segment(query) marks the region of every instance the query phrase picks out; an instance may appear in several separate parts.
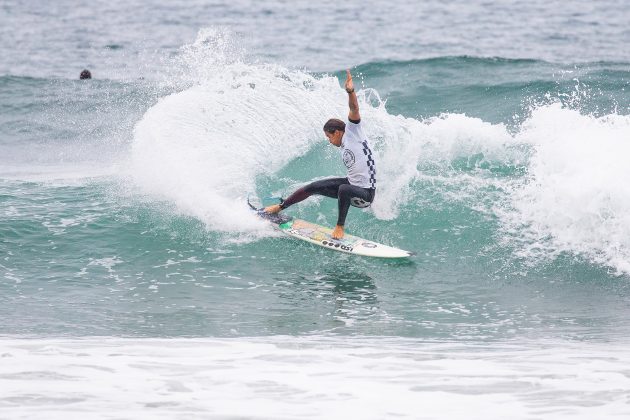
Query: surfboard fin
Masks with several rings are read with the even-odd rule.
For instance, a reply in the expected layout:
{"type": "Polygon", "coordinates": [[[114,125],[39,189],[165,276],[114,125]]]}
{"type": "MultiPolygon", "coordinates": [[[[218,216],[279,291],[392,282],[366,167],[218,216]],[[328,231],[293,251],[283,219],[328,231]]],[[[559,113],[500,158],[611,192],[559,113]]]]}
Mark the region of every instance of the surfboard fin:
{"type": "Polygon", "coordinates": [[[247,203],[250,208],[255,211],[262,210],[258,208],[253,205],[250,200],[250,198],[248,195],[247,199],[247,203]]]}

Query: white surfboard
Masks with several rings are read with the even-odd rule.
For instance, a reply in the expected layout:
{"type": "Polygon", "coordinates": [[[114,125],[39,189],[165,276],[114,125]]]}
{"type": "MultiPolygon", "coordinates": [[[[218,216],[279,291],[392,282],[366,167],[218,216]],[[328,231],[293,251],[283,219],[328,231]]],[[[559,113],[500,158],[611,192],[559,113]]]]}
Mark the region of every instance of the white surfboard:
{"type": "Polygon", "coordinates": [[[299,239],[337,251],[358,255],[383,258],[404,258],[412,256],[414,253],[368,240],[348,234],[345,234],[343,238],[338,240],[331,237],[332,229],[299,219],[293,219],[284,223],[278,225],[281,231],[295,238],[299,239]]]}
{"type": "Polygon", "coordinates": [[[262,217],[278,227],[278,229],[290,236],[317,245],[336,251],[357,255],[381,258],[406,258],[415,255],[414,253],[368,240],[355,236],[346,233],[343,238],[338,240],[331,237],[332,229],[323,226],[299,219],[295,219],[284,214],[270,214],[266,213],[261,209],[257,209],[250,204],[250,207],[256,211],[259,217],[262,217]]]}

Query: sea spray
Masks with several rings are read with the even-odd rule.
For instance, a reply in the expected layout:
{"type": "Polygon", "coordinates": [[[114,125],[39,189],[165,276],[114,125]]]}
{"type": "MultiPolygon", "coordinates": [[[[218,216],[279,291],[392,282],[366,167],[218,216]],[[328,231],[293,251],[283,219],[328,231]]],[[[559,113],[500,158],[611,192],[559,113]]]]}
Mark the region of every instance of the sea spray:
{"type": "Polygon", "coordinates": [[[525,122],[516,136],[516,140],[531,145],[533,152],[528,168],[527,176],[520,185],[511,192],[511,210],[498,209],[504,228],[516,242],[520,243],[517,254],[532,261],[552,259],[564,252],[583,256],[595,263],[607,265],[619,274],[630,273],[630,185],[627,181],[630,177],[630,167],[627,163],[627,157],[630,153],[630,117],[614,114],[598,117],[582,114],[578,111],[565,108],[558,104],[536,108],[525,122]]]}
{"type": "Polygon", "coordinates": [[[258,175],[273,173],[292,159],[305,153],[313,142],[321,141],[320,129],[329,112],[340,106],[330,79],[319,81],[303,73],[282,71],[272,68],[249,66],[238,63],[226,68],[224,72],[200,85],[166,97],[148,111],[135,128],[132,152],[132,174],[135,181],[147,191],[172,201],[185,213],[200,218],[213,230],[226,231],[241,231],[252,228],[252,222],[243,199],[255,189],[255,180],[258,175]]]}

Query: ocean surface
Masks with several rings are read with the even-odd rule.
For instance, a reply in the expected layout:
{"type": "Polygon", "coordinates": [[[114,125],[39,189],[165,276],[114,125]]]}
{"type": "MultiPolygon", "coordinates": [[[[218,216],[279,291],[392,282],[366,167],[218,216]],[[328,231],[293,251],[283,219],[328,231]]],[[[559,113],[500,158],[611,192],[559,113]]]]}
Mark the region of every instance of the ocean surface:
{"type": "MultiPolygon", "coordinates": [[[[630,9],[626,0],[499,2],[323,1],[53,2],[5,0],[0,6],[0,415],[8,419],[196,418],[229,419],[584,419],[627,418],[630,414],[630,187],[630,9]],[[378,186],[375,203],[369,210],[350,209],[345,231],[418,253],[408,260],[380,260],[346,255],[290,239],[255,217],[247,208],[246,199],[285,196],[309,181],[346,173],[337,150],[328,144],[320,128],[328,118],[347,116],[347,96],[342,87],[346,67],[354,73],[363,123],[376,157],[378,186]],[[92,80],[77,80],[84,67],[92,70],[92,80]]],[[[292,215],[332,227],[336,219],[336,201],[314,197],[286,211],[292,215]]]]}

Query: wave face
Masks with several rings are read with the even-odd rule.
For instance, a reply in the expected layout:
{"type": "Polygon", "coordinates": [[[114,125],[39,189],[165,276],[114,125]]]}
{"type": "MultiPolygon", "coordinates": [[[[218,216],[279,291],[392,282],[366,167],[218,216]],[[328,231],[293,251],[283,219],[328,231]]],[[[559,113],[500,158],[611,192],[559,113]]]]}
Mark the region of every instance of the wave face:
{"type": "MultiPolygon", "coordinates": [[[[484,59],[468,57],[449,57],[426,60],[366,64],[357,69],[358,81],[366,87],[359,92],[361,111],[367,134],[373,140],[378,167],[378,193],[370,215],[358,214],[355,227],[369,234],[372,221],[390,221],[396,234],[405,238],[407,247],[420,248],[427,245],[410,232],[410,223],[421,221],[426,228],[433,222],[423,215],[428,208],[445,215],[457,208],[452,224],[486,232],[484,246],[491,247],[495,241],[509,247],[513,258],[524,258],[529,264],[568,253],[611,268],[619,274],[628,273],[629,243],[624,240],[628,222],[625,154],[629,135],[627,109],[622,109],[627,74],[619,64],[596,63],[585,68],[555,69],[548,63],[531,60],[484,59]],[[386,85],[385,93],[366,84],[373,78],[375,86],[386,85]],[[496,99],[502,94],[509,118],[496,99]],[[382,95],[393,96],[389,102],[382,95]]],[[[284,194],[315,177],[338,176],[344,173],[333,149],[327,148],[320,129],[328,117],[345,117],[346,99],[334,75],[314,75],[277,66],[253,65],[210,54],[204,33],[186,52],[197,61],[190,67],[203,68],[192,86],[163,98],[145,114],[135,128],[131,151],[131,176],[148,193],[175,204],[182,213],[200,219],[211,231],[251,234],[253,238],[268,235],[242,204],[247,194],[265,195],[284,194]]],[[[298,211],[305,217],[317,217],[317,208],[306,202],[298,211]]],[[[330,205],[323,217],[328,224],[333,217],[330,205]]]]}

